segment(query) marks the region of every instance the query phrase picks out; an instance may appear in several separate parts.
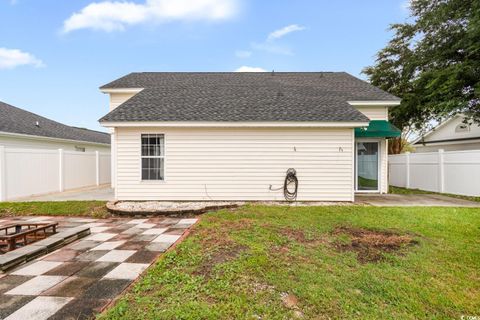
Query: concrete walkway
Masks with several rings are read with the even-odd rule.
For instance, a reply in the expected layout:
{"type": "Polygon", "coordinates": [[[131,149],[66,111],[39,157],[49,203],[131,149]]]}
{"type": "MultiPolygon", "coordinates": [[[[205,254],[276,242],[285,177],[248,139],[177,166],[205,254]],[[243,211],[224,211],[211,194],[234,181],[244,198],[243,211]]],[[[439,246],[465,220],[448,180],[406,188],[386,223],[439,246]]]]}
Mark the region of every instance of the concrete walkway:
{"type": "Polygon", "coordinates": [[[377,194],[357,194],[355,202],[357,204],[366,204],[376,206],[397,206],[401,207],[420,206],[425,206],[430,207],[434,206],[455,207],[480,207],[480,202],[476,202],[435,194],[410,194],[406,195],[402,194],[385,194],[381,195],[377,194]]]}
{"type": "Polygon", "coordinates": [[[114,199],[114,190],[108,185],[102,185],[104,186],[86,188],[71,190],[59,193],[53,193],[44,195],[32,196],[24,198],[14,199],[16,200],[12,200],[16,202],[37,201],[79,201],[92,200],[109,201],[114,199]]]}

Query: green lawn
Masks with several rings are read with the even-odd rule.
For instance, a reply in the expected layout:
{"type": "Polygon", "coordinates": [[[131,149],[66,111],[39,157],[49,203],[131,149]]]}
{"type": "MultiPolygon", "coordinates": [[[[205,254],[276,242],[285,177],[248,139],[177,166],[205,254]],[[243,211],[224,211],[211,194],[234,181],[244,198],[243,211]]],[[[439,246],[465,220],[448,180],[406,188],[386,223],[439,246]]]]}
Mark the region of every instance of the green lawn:
{"type": "Polygon", "coordinates": [[[10,216],[31,215],[43,215],[66,216],[86,216],[98,218],[109,216],[109,213],[106,208],[105,201],[60,201],[58,202],[0,202],[0,217],[10,216]]]}
{"type": "Polygon", "coordinates": [[[360,206],[302,207],[248,205],[233,211],[225,210],[203,215],[201,221],[181,244],[163,256],[130,291],[110,309],[100,316],[101,319],[289,319],[301,316],[305,319],[447,319],[480,315],[480,210],[473,208],[384,208],[360,206]]]}
{"type": "Polygon", "coordinates": [[[366,178],[359,176],[358,179],[359,186],[360,185],[364,187],[369,187],[374,190],[378,188],[378,181],[376,180],[366,178]]]}

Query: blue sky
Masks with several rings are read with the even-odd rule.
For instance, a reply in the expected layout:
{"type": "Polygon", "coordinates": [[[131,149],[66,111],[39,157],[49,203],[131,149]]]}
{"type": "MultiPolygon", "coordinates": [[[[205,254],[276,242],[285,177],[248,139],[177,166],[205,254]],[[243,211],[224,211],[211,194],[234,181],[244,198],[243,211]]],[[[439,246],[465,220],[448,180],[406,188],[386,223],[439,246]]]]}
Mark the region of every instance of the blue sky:
{"type": "Polygon", "coordinates": [[[345,71],[361,77],[361,69],[372,63],[376,52],[385,45],[391,35],[387,29],[389,24],[404,21],[408,15],[403,0],[147,0],[110,2],[83,0],[70,1],[47,0],[0,0],[0,100],[67,124],[105,131],[96,121],[108,111],[108,97],[98,90],[99,86],[132,71],[231,71],[255,68],[280,71],[345,71]]]}

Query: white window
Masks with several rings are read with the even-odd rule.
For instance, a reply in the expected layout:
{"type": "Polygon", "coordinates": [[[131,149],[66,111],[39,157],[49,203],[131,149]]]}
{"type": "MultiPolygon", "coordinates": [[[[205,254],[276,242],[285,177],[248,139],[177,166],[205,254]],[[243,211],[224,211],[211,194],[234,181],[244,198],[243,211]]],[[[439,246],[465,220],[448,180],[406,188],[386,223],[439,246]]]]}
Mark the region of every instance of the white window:
{"type": "Polygon", "coordinates": [[[165,139],[164,134],[141,134],[141,172],[142,180],[164,180],[165,144],[165,139]]]}

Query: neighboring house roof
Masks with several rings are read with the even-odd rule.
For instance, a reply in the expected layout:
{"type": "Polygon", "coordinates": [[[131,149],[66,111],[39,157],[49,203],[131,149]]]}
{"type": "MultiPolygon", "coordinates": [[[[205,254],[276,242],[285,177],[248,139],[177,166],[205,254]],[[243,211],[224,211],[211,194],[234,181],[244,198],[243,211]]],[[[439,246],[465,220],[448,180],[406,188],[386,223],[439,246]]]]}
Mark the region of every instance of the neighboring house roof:
{"type": "Polygon", "coordinates": [[[65,125],[38,115],[2,102],[0,102],[0,132],[44,137],[51,138],[72,140],[86,142],[106,144],[110,144],[110,135],[106,133],[65,125]]]}
{"type": "Polygon", "coordinates": [[[100,122],[151,121],[309,121],[334,122],[369,122],[368,118],[348,103],[348,101],[387,101],[398,102],[400,99],[344,72],[326,72],[304,73],[299,72],[245,73],[168,73],[147,72],[143,73],[132,73],[101,87],[100,90],[117,89],[144,89],[102,118],[100,122]]]}

